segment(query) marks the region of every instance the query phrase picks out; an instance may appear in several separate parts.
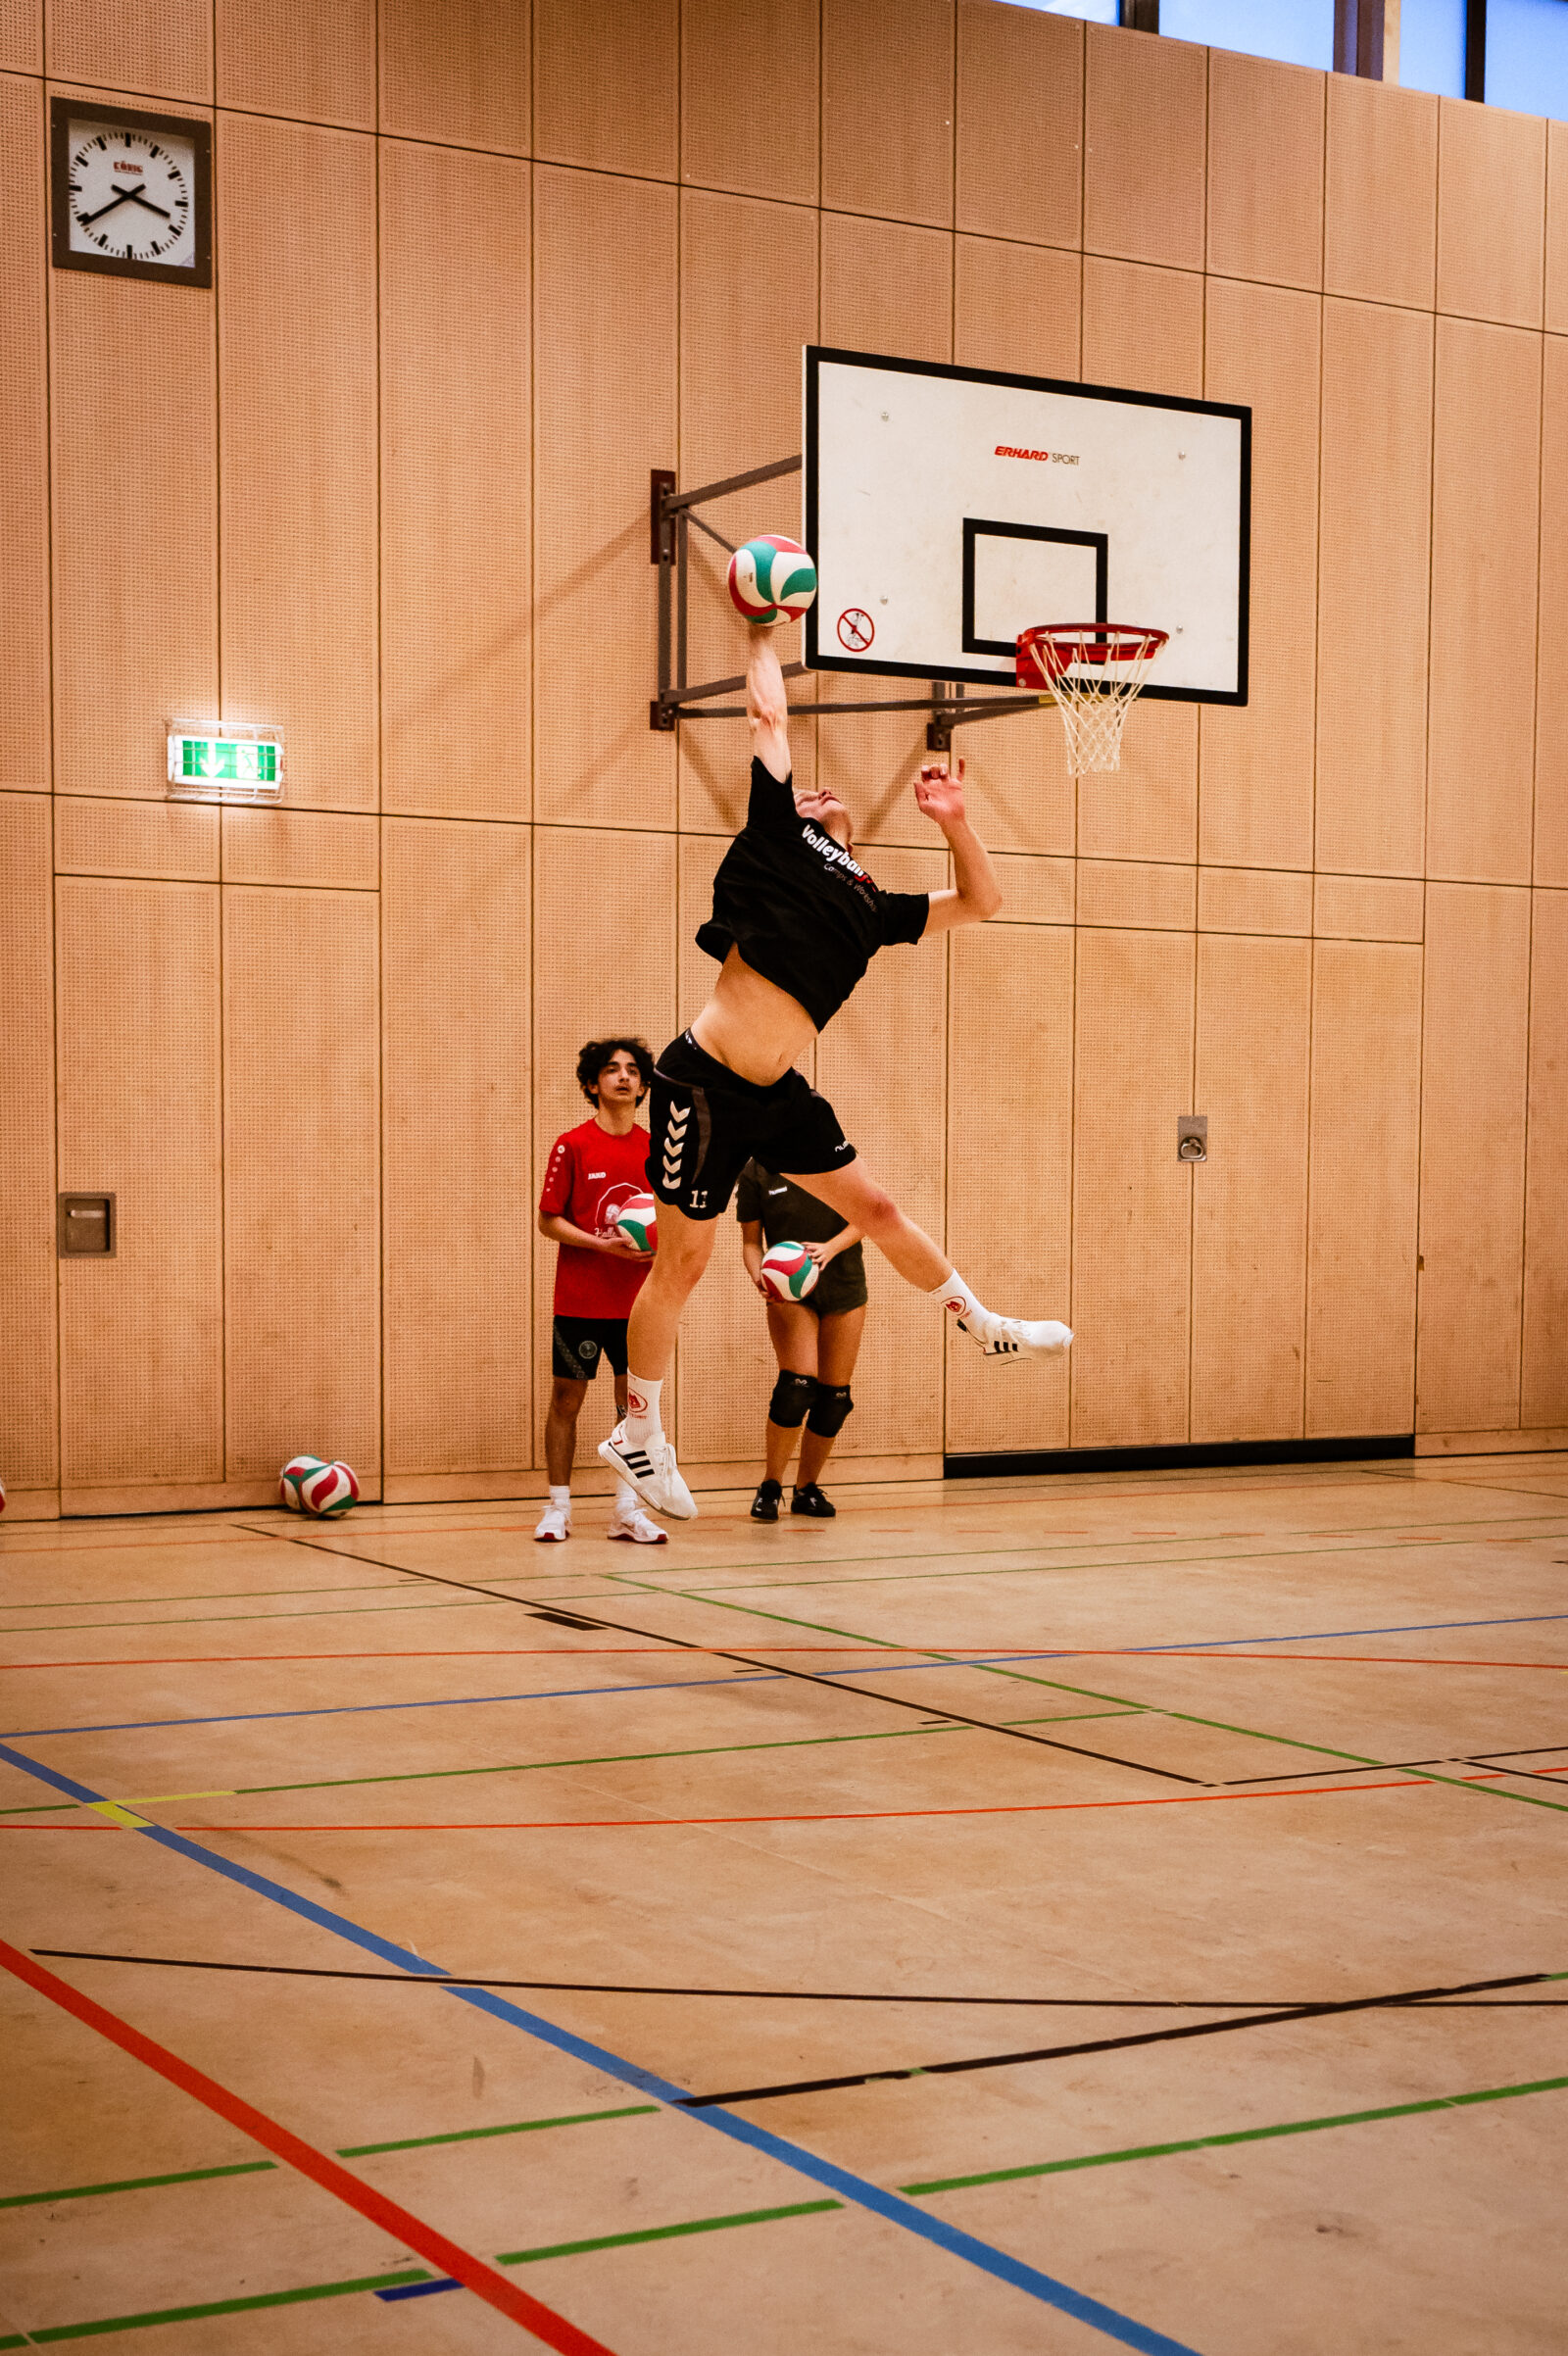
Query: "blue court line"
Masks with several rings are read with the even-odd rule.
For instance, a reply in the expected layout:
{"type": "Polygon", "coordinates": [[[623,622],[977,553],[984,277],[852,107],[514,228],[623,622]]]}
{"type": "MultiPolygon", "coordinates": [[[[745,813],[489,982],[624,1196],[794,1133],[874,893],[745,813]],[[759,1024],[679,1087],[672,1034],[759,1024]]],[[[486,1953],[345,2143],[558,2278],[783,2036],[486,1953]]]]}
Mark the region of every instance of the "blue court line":
{"type": "Polygon", "coordinates": [[[1417,1633],[1496,1626],[1532,1624],[1568,1620],[1568,1612],[1432,1623],[1396,1624],[1392,1626],[1309,1632],[1298,1635],[1219,1640],[1200,1640],[1185,1645],[1127,1647],[1129,1653],[1155,1653],[1224,1648],[1239,1645],[1301,1643],[1390,1633],[1417,1633]]]}
{"type": "MultiPolygon", "coordinates": [[[[789,1673],[762,1670],[718,1678],[664,1681],[584,1689],[549,1689],[523,1693],[308,1708],[133,1722],[72,1725],[5,1731],[0,1740],[20,1740],[92,1732],[136,1731],[372,1712],[524,1701],[540,1698],[626,1695],[646,1692],[783,1681],[789,1673]]],[[[878,1676],[1077,1656],[1071,1649],[953,1658],[933,1657],[886,1666],[812,1671],[811,1676],[824,1679],[878,1676]]]]}
{"type": "MultiPolygon", "coordinates": [[[[442,1991],[680,2111],[680,2115],[780,2163],[830,2190],[852,2206],[868,2211],[1146,2356],[1199,2356],[1191,2347],[1121,2313],[917,2206],[761,2126],[715,2106],[686,2110],[687,2089],[489,1990],[451,1987],[442,1991]]],[[[443,1968],[260,1874],[161,1826],[140,1823],[125,1829],[275,1903],[410,1974],[440,1978],[443,1968]]],[[[0,1742],[0,1759],[85,1805],[103,1805],[105,1796],[0,1742]]]]}

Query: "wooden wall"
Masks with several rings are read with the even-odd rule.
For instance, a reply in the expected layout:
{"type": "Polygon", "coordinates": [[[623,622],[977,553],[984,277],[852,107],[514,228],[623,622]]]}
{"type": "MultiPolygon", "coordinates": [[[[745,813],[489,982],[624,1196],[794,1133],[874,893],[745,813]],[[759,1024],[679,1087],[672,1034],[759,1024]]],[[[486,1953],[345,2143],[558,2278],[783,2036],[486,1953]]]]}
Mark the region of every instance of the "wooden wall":
{"type": "MultiPolygon", "coordinates": [[[[806,339],[1252,403],[1256,412],[1252,701],[1245,712],[1147,708],[1120,776],[1069,783],[1053,715],[973,733],[973,805],[1004,868],[1007,908],[986,934],[885,960],[822,1046],[817,1067],[854,1136],[999,1306],[1072,1318],[1072,1363],[992,1369],[880,1268],[847,1459],[932,1468],[950,1451],[1409,1433],[1431,1448],[1568,1434],[1568,134],[1534,119],[966,0],[19,0],[0,14],[0,791],[3,1024],[0,1471],[28,1514],[259,1500],[293,1448],[348,1455],[371,1495],[460,1497],[537,1489],[550,1256],[531,1233],[543,1151],[579,1112],[569,1065],[583,1035],[624,1023],[661,1042],[699,1006],[707,969],[689,940],[741,792],[739,727],[649,733],[655,582],[646,555],[648,467],[696,480],[793,450],[806,339]],[[180,106],[215,123],[216,288],[179,292],[47,268],[44,114],[53,89],[180,106]],[[169,716],[282,722],[290,806],[274,813],[168,806],[159,774],[169,716]],[[54,1259],[55,1187],[118,1193],[121,1253],[103,1266],[54,1259]],[[1209,1115],[1209,1165],[1175,1162],[1176,1115],[1209,1115]]],[[[760,1318],[728,1243],[692,1317],[676,1389],[684,1458],[753,1472],[767,1374],[760,1318]]],[[[943,870],[910,797],[917,730],[850,717],[800,734],[852,801],[883,880],[917,887],[943,870]]],[[[696,666],[739,652],[711,565],[696,564],[696,666]]],[[[741,529],[791,526],[791,484],[733,507],[741,529]]]]}

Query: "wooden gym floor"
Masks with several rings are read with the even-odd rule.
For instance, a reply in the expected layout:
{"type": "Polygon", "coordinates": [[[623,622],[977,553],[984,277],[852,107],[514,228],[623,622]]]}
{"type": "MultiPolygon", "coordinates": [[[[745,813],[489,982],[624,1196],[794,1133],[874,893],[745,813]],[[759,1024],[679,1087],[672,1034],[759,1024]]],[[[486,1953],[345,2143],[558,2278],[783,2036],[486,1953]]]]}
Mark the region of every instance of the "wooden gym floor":
{"type": "Polygon", "coordinates": [[[0,1537],[3,1618],[0,2350],[108,2335],[162,2356],[608,2348],[621,2356],[1064,2356],[1116,2345],[1216,2356],[1559,2356],[1564,2345],[1561,2187],[1568,2132],[1568,1945],[1561,1861],[1568,1826],[1568,1456],[838,1491],[838,1522],[755,1528],[728,1494],[662,1550],[606,1545],[604,1500],[581,1501],[569,1549],[533,1546],[534,1505],[368,1507],[327,1526],[270,1513],[15,1527],[0,1537]]]}

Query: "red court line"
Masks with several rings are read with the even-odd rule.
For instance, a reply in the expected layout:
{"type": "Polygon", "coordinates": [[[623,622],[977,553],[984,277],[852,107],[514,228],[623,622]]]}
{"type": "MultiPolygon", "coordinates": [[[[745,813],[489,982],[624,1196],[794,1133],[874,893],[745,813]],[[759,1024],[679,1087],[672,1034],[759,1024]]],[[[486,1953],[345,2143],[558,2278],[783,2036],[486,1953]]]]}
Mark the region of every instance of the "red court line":
{"type": "Polygon", "coordinates": [[[1452,1656],[1409,1656],[1349,1654],[1317,1654],[1273,1650],[1252,1652],[1199,1646],[1188,1648],[1163,1647],[1075,1648],[1038,1657],[1075,1658],[1203,1659],[1281,1660],[1333,1663],[1338,1661],[1391,1665],[1416,1665],[1426,1667],[1467,1666],[1562,1672],[1568,1664],[1560,1661],[1516,1661],[1463,1658],[1452,1656]]]}
{"type": "MultiPolygon", "coordinates": [[[[318,1652],[254,1655],[181,1656],[115,1656],[86,1660],[0,1662],[0,1671],[29,1669],[40,1670],[105,1666],[251,1664],[276,1662],[516,1657],[552,1658],[623,1654],[654,1654],[667,1658],[674,1652],[730,1656],[734,1648],[670,1642],[637,1646],[560,1646],[346,1652],[318,1652]]],[[[853,1658],[870,1652],[924,1655],[921,1647],[846,1643],[841,1644],[763,1645],[756,1648],[770,1653],[850,1654],[853,1658]]],[[[939,1668],[946,1664],[939,1658],[931,1664],[939,1668]]]]}
{"type": "Polygon", "coordinates": [[[103,2007],[24,1953],[0,1939],[0,1966],[226,2121],[396,2239],[470,2288],[487,2303],[564,2356],[612,2356],[607,2348],[446,2236],[235,2094],[103,2007]]]}

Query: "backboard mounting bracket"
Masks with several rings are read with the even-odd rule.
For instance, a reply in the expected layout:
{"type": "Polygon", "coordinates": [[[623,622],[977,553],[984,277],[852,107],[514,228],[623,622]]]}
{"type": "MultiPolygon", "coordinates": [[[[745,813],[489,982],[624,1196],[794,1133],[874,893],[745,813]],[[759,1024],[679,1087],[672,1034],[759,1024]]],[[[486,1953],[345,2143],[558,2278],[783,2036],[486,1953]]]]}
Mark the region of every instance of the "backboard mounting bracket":
{"type": "MultiPolygon", "coordinates": [[[[679,491],[674,469],[650,469],[650,561],[659,568],[657,692],[650,702],[650,728],[656,732],[673,733],[679,720],[744,717],[745,703],[723,702],[745,689],[744,673],[695,684],[687,679],[689,530],[692,524],[732,553],[731,545],[696,511],[734,492],[801,471],[803,461],[799,455],[687,491],[679,491]]],[[[927,713],[926,742],[929,751],[948,751],[955,726],[1037,709],[1052,698],[1033,694],[1003,696],[965,694],[963,684],[933,680],[929,696],[888,700],[792,703],[791,712],[802,716],[888,712],[927,713]]],[[[784,665],[786,680],[816,675],[801,663],[784,665]]]]}

